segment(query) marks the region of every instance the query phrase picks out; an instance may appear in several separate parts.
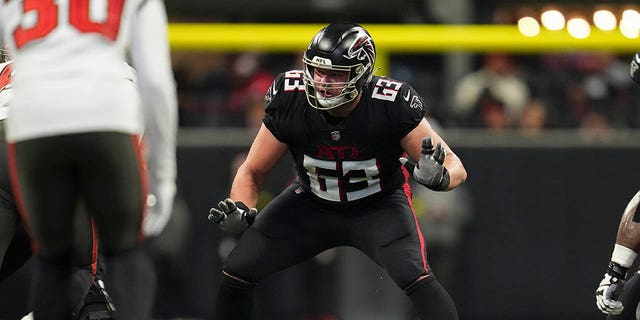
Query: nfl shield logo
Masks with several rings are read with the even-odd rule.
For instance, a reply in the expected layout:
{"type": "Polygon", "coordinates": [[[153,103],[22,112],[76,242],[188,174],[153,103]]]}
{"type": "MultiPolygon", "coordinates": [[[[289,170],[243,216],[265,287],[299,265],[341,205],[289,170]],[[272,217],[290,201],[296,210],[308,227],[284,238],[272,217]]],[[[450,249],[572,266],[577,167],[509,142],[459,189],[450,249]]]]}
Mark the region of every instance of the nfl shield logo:
{"type": "Polygon", "coordinates": [[[337,141],[341,139],[340,131],[336,130],[331,132],[331,137],[333,141],[337,141]]]}

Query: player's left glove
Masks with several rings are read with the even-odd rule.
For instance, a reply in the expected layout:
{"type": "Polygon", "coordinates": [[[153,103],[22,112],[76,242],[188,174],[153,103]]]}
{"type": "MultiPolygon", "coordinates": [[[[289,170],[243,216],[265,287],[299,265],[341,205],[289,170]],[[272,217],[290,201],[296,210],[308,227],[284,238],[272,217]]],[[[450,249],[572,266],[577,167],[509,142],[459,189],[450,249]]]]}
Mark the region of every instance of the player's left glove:
{"type": "Polygon", "coordinates": [[[232,233],[240,233],[246,230],[254,222],[259,210],[255,208],[248,208],[243,202],[239,201],[236,202],[229,198],[228,198],[223,201],[220,201],[217,206],[210,209],[209,212],[208,219],[218,224],[221,230],[232,233]]]}
{"type": "Polygon", "coordinates": [[[622,313],[624,307],[620,299],[624,290],[626,275],[628,269],[614,262],[610,262],[607,270],[595,293],[596,293],[596,305],[604,314],[615,315],[622,313]]]}
{"type": "Polygon", "coordinates": [[[630,75],[632,80],[637,83],[640,83],[640,52],[639,52],[634,55],[634,56],[630,64],[630,75]]]}
{"type": "MultiPolygon", "coordinates": [[[[450,182],[450,178],[448,170],[445,168],[444,163],[446,151],[440,142],[438,143],[434,149],[431,137],[425,137],[422,141],[422,150],[420,158],[413,171],[413,176],[416,181],[430,189],[437,191],[446,190],[450,182]]],[[[400,158],[400,162],[403,164],[410,162],[405,158],[400,158]]]]}

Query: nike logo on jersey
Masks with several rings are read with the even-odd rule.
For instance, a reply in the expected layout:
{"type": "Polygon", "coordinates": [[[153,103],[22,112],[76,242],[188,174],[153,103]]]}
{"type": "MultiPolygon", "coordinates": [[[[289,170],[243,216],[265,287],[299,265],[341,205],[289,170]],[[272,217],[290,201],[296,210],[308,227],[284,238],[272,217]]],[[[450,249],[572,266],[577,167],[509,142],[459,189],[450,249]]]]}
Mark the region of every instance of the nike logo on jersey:
{"type": "Polygon", "coordinates": [[[405,101],[409,101],[410,96],[411,94],[409,90],[404,98],[405,101]]]}
{"type": "Polygon", "coordinates": [[[272,95],[276,95],[277,94],[278,90],[275,85],[272,85],[272,95]]]}

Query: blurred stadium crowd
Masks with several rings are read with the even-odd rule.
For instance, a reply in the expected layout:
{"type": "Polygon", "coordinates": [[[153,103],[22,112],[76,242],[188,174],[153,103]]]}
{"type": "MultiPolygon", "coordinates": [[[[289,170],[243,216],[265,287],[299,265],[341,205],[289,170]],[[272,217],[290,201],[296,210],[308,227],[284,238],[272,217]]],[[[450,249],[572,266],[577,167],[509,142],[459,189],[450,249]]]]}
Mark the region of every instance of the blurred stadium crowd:
{"type": "MultiPolygon", "coordinates": [[[[516,55],[498,52],[473,56],[471,70],[454,81],[449,91],[443,86],[442,55],[414,55],[392,56],[390,77],[407,80],[427,99],[427,113],[444,127],[483,128],[498,130],[520,128],[534,134],[541,129],[606,128],[640,128],[640,115],[637,108],[639,96],[632,86],[628,71],[628,57],[599,52],[538,55],[516,55]]],[[[179,92],[181,126],[256,126],[260,123],[264,93],[277,73],[299,67],[299,56],[295,54],[263,54],[256,52],[237,54],[225,54],[206,52],[175,52],[173,61],[179,92]]]]}
{"type": "MultiPolygon", "coordinates": [[[[485,54],[464,53],[392,54],[387,76],[407,81],[426,99],[429,120],[444,128],[469,128],[499,131],[517,131],[534,136],[547,129],[579,129],[589,133],[585,137],[605,142],[611,129],[640,129],[640,92],[629,77],[629,62],[632,55],[601,51],[542,54],[515,54],[507,52],[493,52],[485,54]]],[[[252,52],[233,53],[202,51],[176,51],[172,57],[178,88],[180,127],[232,127],[257,129],[260,125],[264,110],[264,94],[277,73],[301,68],[301,52],[282,53],[252,52]]],[[[314,0],[298,2],[276,0],[268,2],[248,1],[220,2],[215,9],[206,1],[167,1],[171,21],[234,22],[302,22],[323,23],[333,21],[353,21],[364,23],[515,23],[517,13],[499,1],[447,0],[405,0],[373,3],[365,0],[314,0]]],[[[336,297],[338,270],[345,271],[339,261],[353,262],[355,258],[342,256],[340,252],[328,252],[317,259],[265,283],[260,292],[259,312],[264,319],[279,319],[284,314],[305,314],[304,319],[338,319],[334,315],[340,313],[340,300],[350,301],[346,292],[336,297]],[[316,279],[310,286],[302,285],[298,278],[316,279]]],[[[464,228],[475,216],[474,204],[467,188],[462,188],[443,197],[435,197],[431,194],[415,194],[416,207],[423,226],[428,229],[431,262],[445,286],[456,295],[455,275],[464,228]]],[[[399,318],[412,318],[404,301],[397,301],[399,318]]],[[[235,242],[221,239],[220,248],[235,242]]],[[[385,293],[386,305],[392,305],[385,293]]],[[[236,166],[232,162],[231,171],[235,172],[236,166]]]]}
{"type": "MultiPolygon", "coordinates": [[[[518,129],[527,134],[537,134],[543,129],[586,129],[598,137],[609,129],[635,129],[640,127],[640,115],[638,111],[639,93],[633,89],[628,72],[628,64],[631,54],[601,51],[542,54],[516,54],[505,52],[491,52],[486,54],[456,53],[414,54],[391,54],[388,76],[409,82],[426,99],[428,116],[444,127],[465,128],[485,128],[495,130],[518,129]]],[[[177,1],[167,1],[171,21],[242,22],[326,22],[328,15],[332,21],[350,20],[362,23],[445,23],[514,24],[523,7],[536,2],[516,1],[508,5],[495,1],[451,0],[404,0],[391,4],[380,3],[373,6],[365,0],[314,0],[300,3],[281,1],[267,6],[253,1],[212,5],[198,0],[186,7],[177,1]]],[[[300,52],[275,54],[259,52],[233,53],[175,51],[172,59],[179,89],[181,126],[243,126],[254,127],[260,123],[263,95],[274,76],[283,71],[300,68],[300,52]]],[[[590,5],[589,1],[572,4],[590,5]]]]}

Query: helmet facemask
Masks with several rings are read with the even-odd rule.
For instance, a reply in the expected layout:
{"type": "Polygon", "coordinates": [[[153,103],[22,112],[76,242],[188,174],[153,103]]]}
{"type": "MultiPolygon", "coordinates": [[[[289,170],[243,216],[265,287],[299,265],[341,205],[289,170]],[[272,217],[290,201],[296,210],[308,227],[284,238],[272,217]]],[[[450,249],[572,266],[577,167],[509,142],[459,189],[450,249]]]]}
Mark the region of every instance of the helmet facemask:
{"type": "Polygon", "coordinates": [[[354,100],[359,94],[358,86],[359,80],[363,77],[365,68],[362,64],[354,66],[341,66],[327,65],[316,61],[322,61],[326,59],[314,59],[316,62],[303,57],[305,67],[304,74],[305,91],[307,92],[307,98],[310,105],[315,108],[323,110],[332,109],[348,103],[354,100]],[[337,71],[346,73],[347,81],[341,82],[330,82],[316,81],[313,74],[320,68],[324,72],[337,71]]]}

